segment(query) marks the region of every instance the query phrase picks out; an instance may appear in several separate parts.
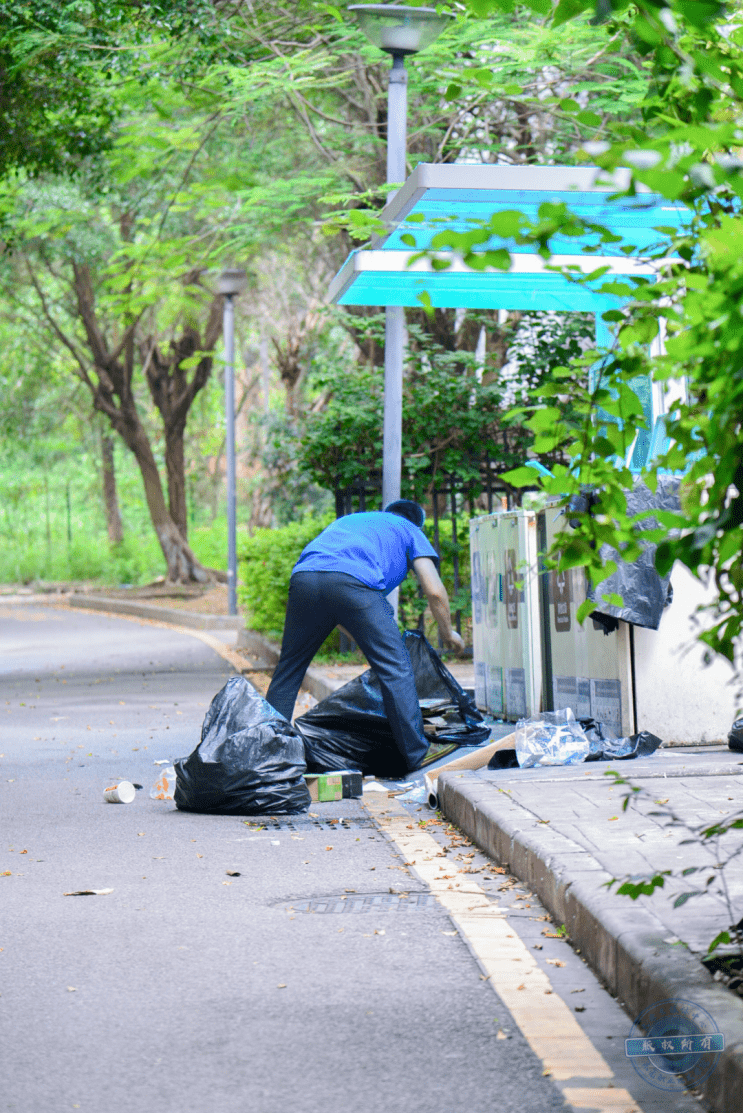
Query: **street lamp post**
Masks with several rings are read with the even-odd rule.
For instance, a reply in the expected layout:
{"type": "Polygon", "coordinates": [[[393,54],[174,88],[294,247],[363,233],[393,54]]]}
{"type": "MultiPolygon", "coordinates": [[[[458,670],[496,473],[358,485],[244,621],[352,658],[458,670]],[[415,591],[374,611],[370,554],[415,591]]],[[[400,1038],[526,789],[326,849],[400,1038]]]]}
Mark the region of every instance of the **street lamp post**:
{"type": "Polygon", "coordinates": [[[228,269],[221,274],[218,285],[219,293],[223,295],[223,330],[225,353],[225,404],[226,426],[227,502],[228,532],[228,614],[232,616],[237,614],[236,498],[235,427],[234,354],[234,311],[233,298],[246,287],[246,272],[240,269],[228,269]]]}
{"type": "MultiPolygon", "coordinates": [[[[405,56],[416,53],[432,44],[452,17],[430,8],[416,8],[392,4],[353,4],[348,10],[354,13],[364,34],[372,44],[392,56],[388,90],[387,139],[387,183],[402,183],[406,176],[407,86],[405,56]]],[[[382,506],[401,498],[402,412],[405,323],[403,306],[388,305],[385,309],[385,345],[382,506]]],[[[390,598],[397,613],[397,590],[390,598]]]]}

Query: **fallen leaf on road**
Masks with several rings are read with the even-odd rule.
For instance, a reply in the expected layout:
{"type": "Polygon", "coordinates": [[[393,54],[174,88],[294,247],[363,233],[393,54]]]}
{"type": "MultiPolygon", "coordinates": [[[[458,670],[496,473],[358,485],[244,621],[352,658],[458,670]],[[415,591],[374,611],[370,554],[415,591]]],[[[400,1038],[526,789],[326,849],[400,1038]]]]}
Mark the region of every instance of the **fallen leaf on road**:
{"type": "Polygon", "coordinates": [[[354,889],[345,889],[344,892],[349,893],[355,893],[358,891],[354,889]]]}
{"type": "Polygon", "coordinates": [[[143,832],[138,832],[137,835],[137,837],[144,837],[145,833],[143,832]]]}
{"type": "Polygon", "coordinates": [[[579,988],[571,990],[571,993],[581,993],[585,991],[585,989],[583,988],[579,988]]]}
{"type": "Polygon", "coordinates": [[[564,967],[565,963],[558,959],[546,959],[546,962],[557,967],[564,967]]]}
{"type": "Polygon", "coordinates": [[[501,1030],[499,1030],[497,1034],[496,1038],[500,1040],[504,1040],[508,1038],[506,1034],[501,1030]]]}
{"type": "Polygon", "coordinates": [[[64,896],[73,896],[96,895],[107,895],[113,892],[113,888],[106,888],[102,889],[93,889],[73,891],[63,893],[64,896]]]}
{"type": "Polygon", "coordinates": [[[328,846],[326,846],[325,849],[327,851],[331,851],[333,848],[332,844],[328,846]]]}
{"type": "Polygon", "coordinates": [[[487,975],[480,975],[480,979],[484,981],[486,981],[490,979],[491,975],[489,974],[487,975]]]}
{"type": "Polygon", "coordinates": [[[196,856],[200,859],[203,858],[203,855],[197,852],[196,856]]]}
{"type": "Polygon", "coordinates": [[[277,988],[285,988],[287,987],[285,983],[282,983],[278,984],[277,988]]]}
{"type": "Polygon", "coordinates": [[[523,983],[518,986],[517,985],[517,990],[525,990],[525,988],[526,988],[524,983],[523,983]]]}
{"type": "Polygon", "coordinates": [[[229,886],[233,883],[230,881],[225,881],[221,883],[226,886],[229,886]]]}
{"type": "Polygon", "coordinates": [[[543,945],[538,943],[533,944],[533,949],[539,949],[539,950],[543,949],[543,945]]]}
{"type": "Polygon", "coordinates": [[[28,853],[27,849],[25,849],[21,851],[20,854],[26,854],[28,853]]]}
{"type": "Polygon", "coordinates": [[[6,870],[1,873],[0,876],[12,876],[12,872],[10,870],[6,870]]]}
{"type": "Polygon", "coordinates": [[[76,987],[66,986],[68,992],[74,992],[76,991],[76,987]]]}
{"type": "Polygon", "coordinates": [[[448,936],[455,936],[458,934],[457,931],[443,931],[442,929],[441,933],[448,936]]]}
{"type": "Polygon", "coordinates": [[[228,870],[226,870],[226,875],[232,877],[237,877],[241,876],[241,875],[240,871],[228,870]]]}

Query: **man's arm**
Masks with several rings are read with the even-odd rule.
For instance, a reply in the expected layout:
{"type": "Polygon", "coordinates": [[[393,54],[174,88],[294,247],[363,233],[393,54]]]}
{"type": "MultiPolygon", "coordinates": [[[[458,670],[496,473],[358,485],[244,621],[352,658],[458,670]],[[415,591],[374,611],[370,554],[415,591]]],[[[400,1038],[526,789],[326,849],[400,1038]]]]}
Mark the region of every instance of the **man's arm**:
{"type": "Polygon", "coordinates": [[[452,628],[450,607],[447,592],[440,578],[433,560],[427,557],[418,557],[413,562],[414,571],[425,594],[432,614],[438,626],[442,639],[447,647],[453,649],[460,655],[464,650],[464,642],[458,633],[452,628]]]}

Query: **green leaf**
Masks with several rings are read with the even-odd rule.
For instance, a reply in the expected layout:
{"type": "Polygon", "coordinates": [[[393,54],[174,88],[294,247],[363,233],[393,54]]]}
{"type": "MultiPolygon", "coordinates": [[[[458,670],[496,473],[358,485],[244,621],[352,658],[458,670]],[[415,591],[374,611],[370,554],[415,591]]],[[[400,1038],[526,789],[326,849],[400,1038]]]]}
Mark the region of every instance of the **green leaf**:
{"type": "Polygon", "coordinates": [[[585,619],[595,610],[596,610],[597,604],[593,601],[586,599],[579,606],[576,613],[576,619],[581,625],[585,619]]]}
{"type": "Polygon", "coordinates": [[[731,934],[727,931],[721,931],[711,942],[708,948],[707,955],[711,954],[721,945],[731,943],[731,934]]]}

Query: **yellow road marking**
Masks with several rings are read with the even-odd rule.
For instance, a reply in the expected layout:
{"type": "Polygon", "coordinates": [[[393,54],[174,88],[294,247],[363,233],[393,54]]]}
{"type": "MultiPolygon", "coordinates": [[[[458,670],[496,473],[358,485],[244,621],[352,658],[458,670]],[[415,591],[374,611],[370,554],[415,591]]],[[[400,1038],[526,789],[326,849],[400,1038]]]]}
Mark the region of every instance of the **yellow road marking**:
{"type": "MultiPolygon", "coordinates": [[[[488,978],[489,983],[508,1008],[523,1034],[551,1077],[556,1081],[614,1079],[613,1071],[582,1029],[569,1007],[552,988],[549,977],[539,966],[534,956],[508,922],[504,911],[492,902],[483,888],[474,882],[455,865],[433,837],[414,823],[410,814],[395,799],[368,794],[363,803],[382,829],[398,847],[408,864],[435,895],[457,925],[488,978]],[[440,875],[441,859],[447,859],[446,878],[440,875]]],[[[576,1110],[590,1110],[594,1113],[642,1113],[641,1109],[626,1089],[575,1085],[561,1091],[576,1110]]]]}

